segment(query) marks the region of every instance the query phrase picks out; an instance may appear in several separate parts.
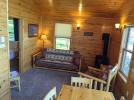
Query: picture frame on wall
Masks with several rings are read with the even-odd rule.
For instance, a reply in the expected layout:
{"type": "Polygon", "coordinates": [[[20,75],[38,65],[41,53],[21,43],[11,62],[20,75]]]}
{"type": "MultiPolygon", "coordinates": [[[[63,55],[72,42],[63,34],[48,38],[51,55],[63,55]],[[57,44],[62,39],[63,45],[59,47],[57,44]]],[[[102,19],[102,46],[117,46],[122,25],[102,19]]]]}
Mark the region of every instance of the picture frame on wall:
{"type": "Polygon", "coordinates": [[[37,37],[38,35],[39,28],[38,24],[28,24],[28,37],[37,37]]]}
{"type": "Polygon", "coordinates": [[[93,36],[93,32],[84,32],[84,36],[93,36]]]}

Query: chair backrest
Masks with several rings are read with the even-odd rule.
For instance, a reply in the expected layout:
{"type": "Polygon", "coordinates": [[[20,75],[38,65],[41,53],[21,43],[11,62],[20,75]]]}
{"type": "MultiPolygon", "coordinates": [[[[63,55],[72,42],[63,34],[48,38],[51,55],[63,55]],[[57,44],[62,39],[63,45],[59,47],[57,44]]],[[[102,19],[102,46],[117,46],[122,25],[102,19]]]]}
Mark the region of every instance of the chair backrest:
{"type": "Polygon", "coordinates": [[[120,100],[126,100],[124,96],[121,96],[120,100]]]}
{"type": "Polygon", "coordinates": [[[56,91],[56,87],[55,87],[51,89],[48,93],[43,99],[44,100],[55,100],[57,96],[56,91]]]}
{"type": "Polygon", "coordinates": [[[107,83],[106,91],[109,91],[111,81],[114,79],[118,71],[118,64],[116,64],[109,72],[108,76],[107,83]]]}
{"type": "Polygon", "coordinates": [[[79,72],[78,73],[80,76],[85,77],[89,79],[92,79],[93,85],[92,83],[93,87],[91,88],[95,89],[107,91],[109,91],[110,85],[111,82],[116,75],[118,70],[118,65],[116,65],[116,66],[112,68],[109,72],[107,81],[105,81],[96,77],[86,74],[79,72]]]}
{"type": "Polygon", "coordinates": [[[105,87],[104,86],[106,85],[106,81],[103,80],[90,75],[88,75],[84,73],[78,72],[78,73],[81,77],[85,77],[89,79],[92,79],[92,89],[94,89],[98,90],[96,89],[101,90],[105,90],[105,87]]]}
{"type": "Polygon", "coordinates": [[[91,89],[92,87],[92,79],[83,78],[79,77],[71,77],[71,86],[82,87],[91,89]]]}

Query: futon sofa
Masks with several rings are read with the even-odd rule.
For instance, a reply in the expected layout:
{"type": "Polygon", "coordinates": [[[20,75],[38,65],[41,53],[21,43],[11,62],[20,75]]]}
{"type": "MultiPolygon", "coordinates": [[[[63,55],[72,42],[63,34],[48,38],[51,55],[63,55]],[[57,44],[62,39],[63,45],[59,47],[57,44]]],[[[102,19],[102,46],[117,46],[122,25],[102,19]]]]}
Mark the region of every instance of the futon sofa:
{"type": "Polygon", "coordinates": [[[80,69],[81,64],[80,53],[77,51],[67,50],[63,50],[50,48],[46,48],[41,51],[33,55],[32,58],[33,67],[48,68],[58,69],[62,70],[75,71],[79,71],[80,69]]]}

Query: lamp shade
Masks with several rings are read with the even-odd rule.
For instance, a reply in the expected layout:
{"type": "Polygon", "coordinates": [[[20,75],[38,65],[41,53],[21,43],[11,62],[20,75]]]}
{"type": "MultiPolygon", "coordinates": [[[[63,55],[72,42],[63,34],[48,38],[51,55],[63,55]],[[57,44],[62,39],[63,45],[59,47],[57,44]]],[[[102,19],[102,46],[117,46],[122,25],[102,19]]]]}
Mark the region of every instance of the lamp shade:
{"type": "Polygon", "coordinates": [[[45,35],[41,35],[41,39],[43,40],[47,40],[47,36],[45,35]]]}

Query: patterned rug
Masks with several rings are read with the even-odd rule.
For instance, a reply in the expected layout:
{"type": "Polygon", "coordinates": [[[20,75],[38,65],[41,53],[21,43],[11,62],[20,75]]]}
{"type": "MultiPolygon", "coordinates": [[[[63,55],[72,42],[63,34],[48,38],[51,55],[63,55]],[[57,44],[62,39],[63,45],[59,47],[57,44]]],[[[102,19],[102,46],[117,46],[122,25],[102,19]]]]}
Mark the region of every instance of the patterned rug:
{"type": "Polygon", "coordinates": [[[19,93],[17,89],[11,89],[11,100],[42,100],[43,98],[49,90],[55,86],[56,86],[57,90],[57,92],[58,94],[60,90],[62,85],[65,84],[71,85],[70,84],[71,80],[71,76],[77,76],[76,74],[72,73],[57,71],[45,69],[31,69],[31,70],[25,73],[20,75],[21,79],[21,90],[19,93]]]}

